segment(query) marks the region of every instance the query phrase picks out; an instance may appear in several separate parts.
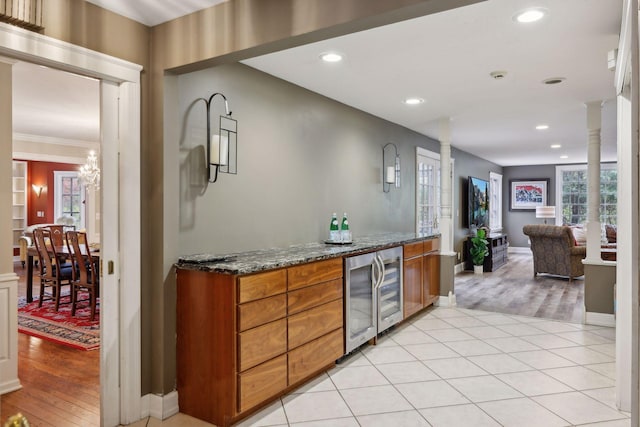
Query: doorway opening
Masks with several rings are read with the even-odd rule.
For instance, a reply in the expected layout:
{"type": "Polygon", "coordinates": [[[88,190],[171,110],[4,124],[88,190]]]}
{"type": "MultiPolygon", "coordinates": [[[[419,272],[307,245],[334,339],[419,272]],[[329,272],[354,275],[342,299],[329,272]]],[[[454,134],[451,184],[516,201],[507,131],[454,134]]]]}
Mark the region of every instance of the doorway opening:
{"type": "MultiPolygon", "coordinates": [[[[101,278],[102,310],[100,365],[110,367],[100,378],[100,424],[108,427],[140,420],[149,411],[142,408],[140,346],[140,210],[140,80],[141,66],[97,52],[7,25],[0,25],[0,53],[7,58],[15,58],[65,71],[73,71],[99,80],[100,93],[101,165],[102,182],[101,189],[101,257],[109,267],[108,273],[101,278]],[[121,188],[126,181],[126,192],[121,188]]],[[[12,355],[2,363],[7,367],[2,373],[10,384],[19,384],[17,376],[17,356],[12,355]]],[[[12,318],[1,332],[8,335],[10,344],[17,343],[17,329],[12,318]]],[[[16,313],[16,301],[7,300],[9,313],[16,313]]],[[[6,274],[9,287],[15,286],[12,274],[6,274]]],[[[8,225],[12,218],[3,214],[3,220],[8,225]]],[[[12,66],[16,61],[9,59],[4,62],[12,66]]]]}
{"type": "MultiPolygon", "coordinates": [[[[20,333],[18,337],[19,376],[24,389],[6,396],[4,404],[21,408],[38,407],[38,403],[29,400],[50,401],[63,400],[66,404],[53,415],[87,424],[100,424],[100,351],[85,351],[70,346],[81,345],[100,323],[84,321],[81,310],[74,316],[70,315],[70,290],[63,290],[63,304],[58,312],[44,302],[43,309],[32,315],[31,309],[37,307],[40,284],[38,269],[24,265],[24,250],[33,244],[32,230],[40,226],[58,224],[70,229],[85,231],[93,247],[100,246],[98,224],[100,212],[96,202],[99,196],[94,188],[88,188],[78,179],[78,171],[90,151],[100,151],[100,82],[96,79],[20,61],[12,65],[13,109],[13,142],[12,153],[14,164],[19,163],[21,176],[13,179],[22,185],[13,187],[14,192],[22,190],[22,197],[14,200],[13,224],[14,235],[20,235],[19,262],[14,257],[14,271],[18,277],[18,321],[20,333]],[[64,359],[65,363],[52,365],[50,361],[64,359]],[[76,331],[78,340],[70,338],[70,331],[76,331]],[[52,376],[58,379],[52,385],[46,381],[52,376]],[[32,284],[32,291],[27,293],[28,283],[32,284]],[[63,408],[75,408],[66,414],[63,408]],[[35,300],[30,302],[30,292],[35,300]]],[[[34,413],[26,417],[33,423],[49,421],[40,414],[34,413]]],[[[35,257],[26,257],[28,263],[35,257]]]]}

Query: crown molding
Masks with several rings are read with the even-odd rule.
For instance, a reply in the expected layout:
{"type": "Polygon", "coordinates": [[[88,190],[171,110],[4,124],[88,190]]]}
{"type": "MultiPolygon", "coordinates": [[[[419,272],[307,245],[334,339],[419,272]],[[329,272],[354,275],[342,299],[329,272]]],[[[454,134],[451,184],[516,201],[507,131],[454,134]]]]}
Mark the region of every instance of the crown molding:
{"type": "Polygon", "coordinates": [[[14,151],[12,157],[17,160],[40,161],[44,162],[61,163],[83,165],[86,161],[86,157],[78,158],[80,157],[63,156],[46,154],[42,153],[38,153],[22,152],[14,151]]]}
{"type": "Polygon", "coordinates": [[[56,137],[28,134],[13,132],[13,140],[17,141],[35,143],[42,143],[83,148],[88,148],[96,151],[100,151],[100,142],[96,141],[82,140],[68,139],[56,137]]]}
{"type": "Polygon", "coordinates": [[[17,59],[53,67],[59,69],[110,81],[139,83],[142,66],[128,61],[104,54],[76,45],[29,31],[15,26],[0,22],[0,55],[8,55],[17,59]]]}

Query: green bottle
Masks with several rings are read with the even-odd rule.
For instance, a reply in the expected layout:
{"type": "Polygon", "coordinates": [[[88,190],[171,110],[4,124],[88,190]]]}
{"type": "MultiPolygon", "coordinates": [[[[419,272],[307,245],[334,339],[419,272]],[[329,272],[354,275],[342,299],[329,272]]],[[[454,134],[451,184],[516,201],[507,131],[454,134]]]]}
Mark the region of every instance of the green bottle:
{"type": "Polygon", "coordinates": [[[351,234],[349,229],[349,225],[346,211],[343,215],[341,226],[340,235],[340,240],[343,242],[351,242],[351,234]]]}
{"type": "Polygon", "coordinates": [[[333,213],[330,225],[329,240],[334,241],[339,241],[340,239],[340,233],[339,226],[336,213],[333,213]]]}

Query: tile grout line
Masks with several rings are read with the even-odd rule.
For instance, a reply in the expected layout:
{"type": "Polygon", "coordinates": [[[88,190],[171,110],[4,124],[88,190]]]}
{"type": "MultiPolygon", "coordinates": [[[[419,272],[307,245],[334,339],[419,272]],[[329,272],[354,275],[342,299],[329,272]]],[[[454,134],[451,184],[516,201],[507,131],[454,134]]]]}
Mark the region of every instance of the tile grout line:
{"type": "MultiPolygon", "coordinates": [[[[489,400],[487,402],[496,402],[519,399],[525,399],[540,408],[566,422],[565,418],[538,402],[536,398],[541,397],[575,393],[590,401],[596,402],[616,412],[621,417],[610,420],[622,420],[630,418],[626,414],[598,399],[586,393],[591,390],[605,390],[611,387],[601,387],[579,390],[545,372],[552,369],[579,368],[587,369],[595,375],[611,380],[609,376],[590,368],[589,365],[600,365],[610,363],[615,363],[615,356],[612,362],[578,363],[562,355],[555,352],[567,349],[576,349],[576,357],[584,357],[587,361],[590,354],[597,354],[605,358],[612,358],[609,354],[588,347],[602,345],[615,345],[615,340],[611,340],[608,336],[603,335],[593,334],[594,329],[586,329],[575,327],[568,321],[548,320],[543,320],[532,322],[524,322],[517,319],[518,315],[489,312],[474,316],[460,311],[456,308],[440,308],[436,307],[427,310],[406,324],[433,342],[421,343],[413,343],[413,338],[409,336],[403,344],[393,338],[404,329],[395,330],[386,335],[378,348],[383,351],[387,348],[401,350],[411,356],[411,361],[396,361],[388,356],[384,359],[368,353],[373,353],[376,347],[370,345],[371,351],[358,350],[357,358],[361,358],[368,364],[352,366],[338,366],[332,369],[345,369],[372,366],[386,383],[374,387],[390,387],[412,410],[406,410],[416,412],[419,417],[430,425],[429,421],[421,411],[436,408],[453,408],[464,405],[471,405],[488,417],[501,425],[499,421],[479,405],[485,402],[474,402],[464,393],[450,381],[455,380],[482,377],[489,377],[521,396],[489,400]],[[400,391],[399,386],[405,384],[412,384],[433,381],[441,381],[465,399],[469,403],[437,406],[419,409],[400,391]],[[542,393],[530,397],[502,379],[497,375],[518,374],[528,372],[540,373],[546,377],[567,387],[570,391],[542,393]],[[393,378],[388,376],[381,370],[381,366],[389,364],[410,363],[417,362],[433,375],[433,379],[410,382],[392,382],[393,378]],[[439,373],[428,366],[429,361],[448,360],[461,359],[486,373],[482,375],[469,375],[447,378],[443,376],[444,372],[439,373]],[[529,369],[510,372],[489,372],[471,358],[484,357],[489,358],[495,356],[506,356],[516,361],[529,369]],[[523,354],[532,351],[542,351],[571,365],[538,369],[528,362],[518,359],[514,354],[523,354]],[[437,344],[451,352],[451,356],[424,360],[411,352],[407,347],[427,344],[437,344]],[[521,341],[538,348],[537,350],[508,351],[491,344],[488,340],[497,340],[505,338],[515,340],[516,345],[521,341]],[[545,348],[525,339],[534,336],[547,336],[565,340],[574,344],[566,347],[545,348]],[[472,319],[485,323],[485,327],[490,327],[502,332],[507,336],[494,338],[490,337],[481,338],[468,333],[467,329],[481,326],[468,319],[472,319]],[[475,354],[470,346],[471,355],[465,350],[466,355],[460,353],[461,347],[453,343],[466,343],[476,342],[481,346],[488,346],[488,349],[494,349],[497,353],[481,354],[475,354]],[[521,335],[516,332],[509,332],[500,328],[511,325],[521,325],[540,330],[541,334],[531,335],[521,335]],[[513,319],[515,323],[494,324],[482,321],[481,318],[494,315],[505,316],[513,319]],[[453,338],[459,333],[470,335],[470,339],[449,339],[446,333],[430,335],[429,331],[450,331],[453,338]],[[592,344],[584,344],[574,341],[578,339],[587,340],[591,334],[596,335],[605,342],[592,344]],[[426,330],[415,324],[426,321],[425,326],[429,326],[429,320],[436,320],[440,322],[432,322],[436,326],[450,325],[448,327],[438,327],[426,330]],[[546,331],[534,325],[544,322],[552,322],[557,326],[549,326],[554,332],[546,331]],[[573,341],[558,334],[569,333],[582,332],[585,337],[575,336],[573,341]],[[442,310],[454,310],[453,314],[460,314],[455,316],[447,314],[439,317],[437,312],[442,310]],[[565,331],[561,329],[569,327],[576,329],[565,331]],[[579,355],[586,350],[587,357],[579,355]],[[466,319],[458,321],[446,319],[466,319]],[[383,361],[375,363],[376,359],[383,361]],[[433,335],[440,335],[439,339],[433,335]]],[[[351,417],[341,417],[355,420],[357,425],[362,424],[345,398],[343,391],[364,388],[371,388],[375,386],[362,386],[340,389],[333,376],[325,371],[330,383],[350,412],[351,417]]],[[[288,426],[292,426],[284,404],[284,396],[279,400],[288,426]]],[[[362,415],[371,416],[398,413],[407,411],[390,411],[362,415]]],[[[596,328],[599,331],[605,331],[610,328],[596,328]]],[[[304,394],[314,392],[305,390],[304,394]]],[[[605,346],[599,350],[606,350],[605,346]]],[[[307,420],[311,421],[323,421],[321,420],[307,420]]]]}

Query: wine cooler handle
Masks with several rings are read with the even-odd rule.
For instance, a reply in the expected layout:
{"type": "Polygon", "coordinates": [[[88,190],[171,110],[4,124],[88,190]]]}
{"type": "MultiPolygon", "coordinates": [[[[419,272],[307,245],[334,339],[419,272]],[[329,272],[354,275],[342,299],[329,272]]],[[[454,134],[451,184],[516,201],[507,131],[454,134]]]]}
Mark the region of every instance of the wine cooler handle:
{"type": "Polygon", "coordinates": [[[371,279],[372,289],[375,289],[377,285],[378,280],[377,273],[378,268],[374,258],[374,262],[372,263],[371,264],[371,279]]]}
{"type": "Polygon", "coordinates": [[[379,268],[379,276],[376,285],[376,289],[377,289],[381,286],[384,281],[384,277],[385,271],[384,263],[382,259],[379,255],[376,255],[375,259],[377,264],[379,268]]]}

